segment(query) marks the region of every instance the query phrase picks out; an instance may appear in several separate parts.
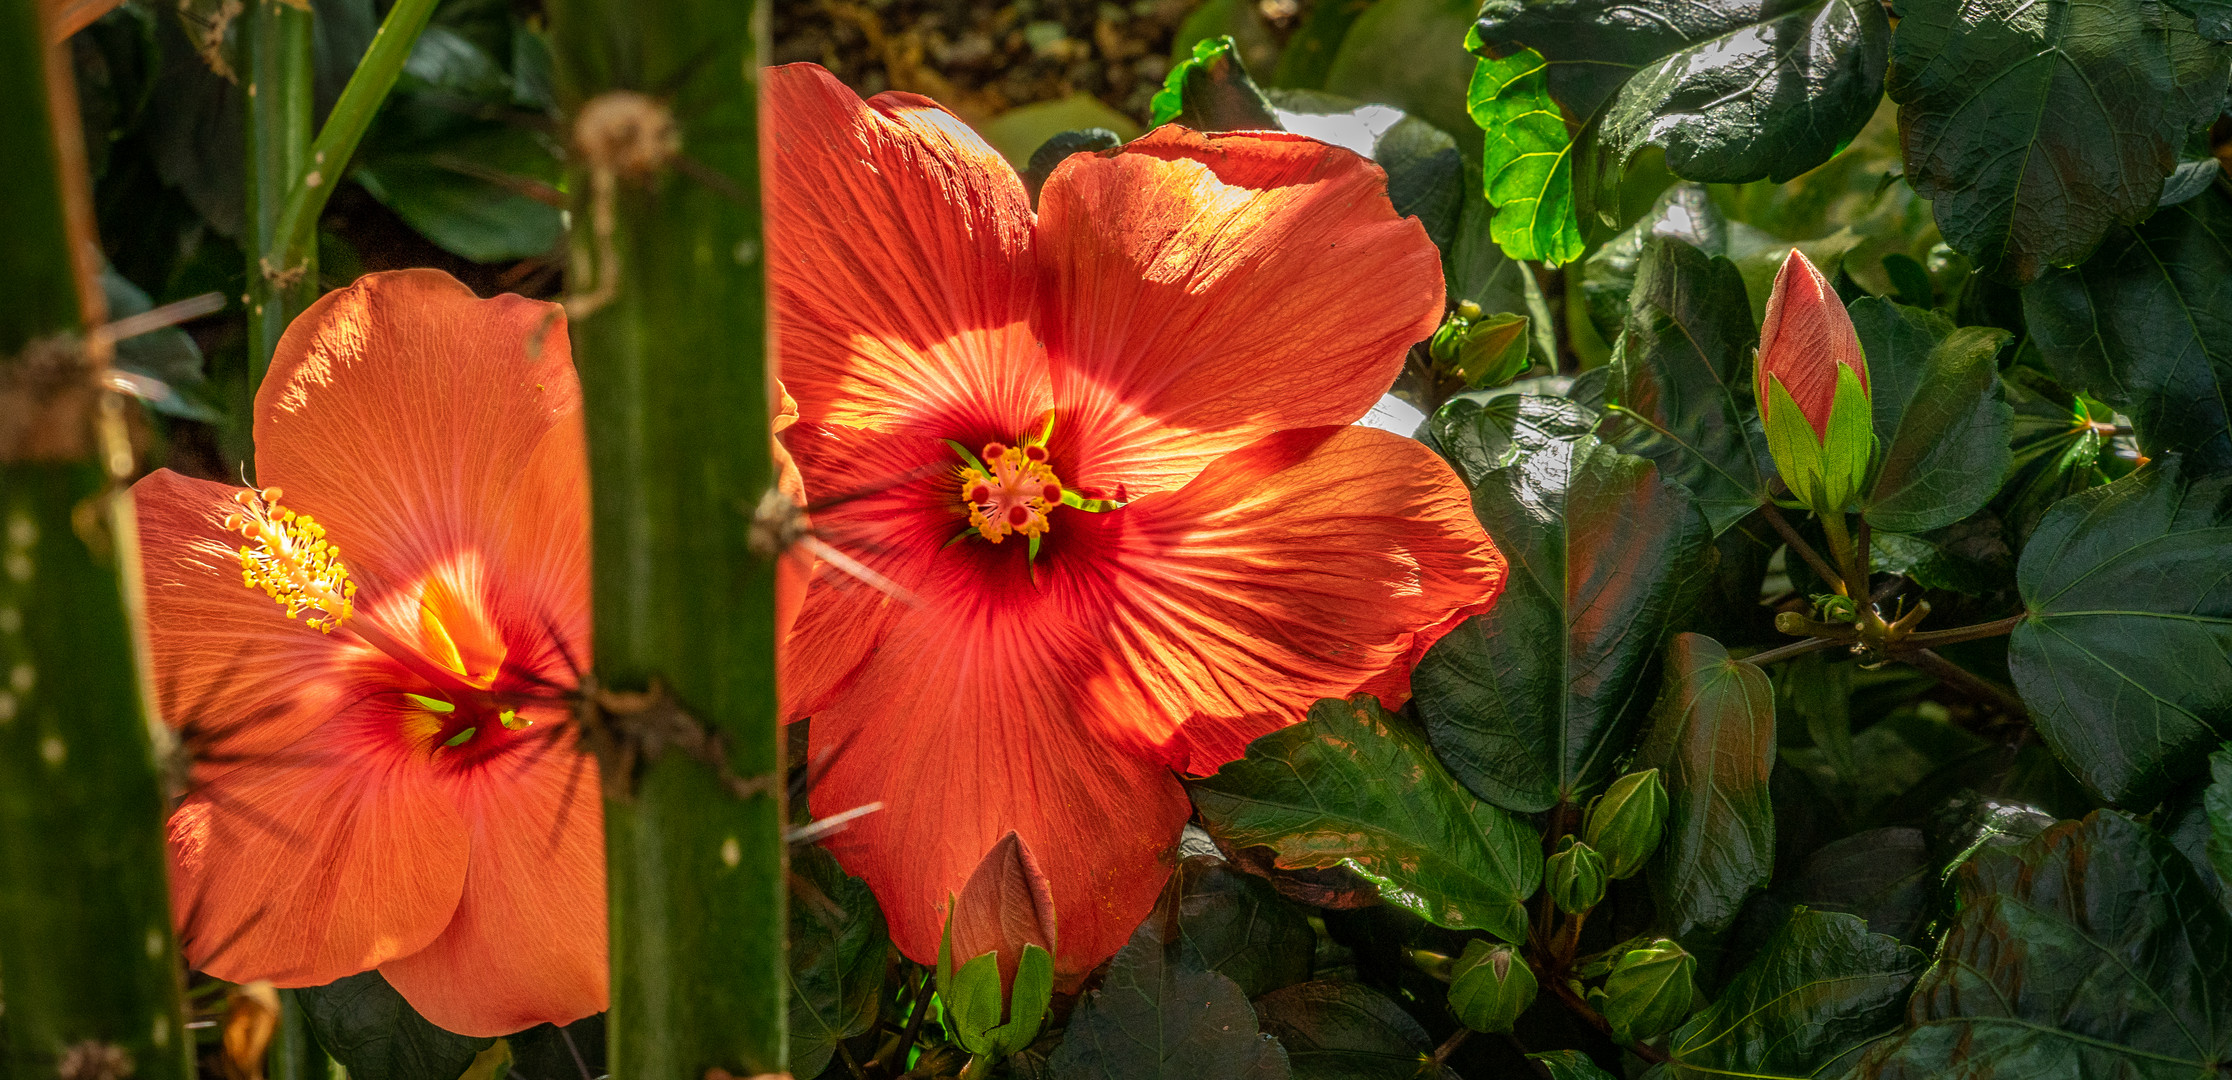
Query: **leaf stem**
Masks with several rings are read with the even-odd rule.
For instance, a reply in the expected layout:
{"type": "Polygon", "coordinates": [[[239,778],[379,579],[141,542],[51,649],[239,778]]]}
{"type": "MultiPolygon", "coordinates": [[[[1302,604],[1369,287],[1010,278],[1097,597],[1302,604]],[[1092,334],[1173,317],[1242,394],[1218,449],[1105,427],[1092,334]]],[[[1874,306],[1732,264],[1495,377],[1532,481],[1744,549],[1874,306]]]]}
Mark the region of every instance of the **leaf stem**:
{"type": "Polygon", "coordinates": [[[1795,529],[1772,502],[1762,502],[1761,508],[1770,524],[1782,537],[1791,550],[1799,554],[1822,580],[1833,583],[1841,580],[1841,575],[1795,529]]]}
{"type": "Polygon", "coordinates": [[[1438,1072],[1448,1060],[1468,1039],[1472,1033],[1470,1028],[1459,1026],[1452,1035],[1437,1047],[1432,1056],[1429,1071],[1438,1072]]]}
{"type": "Polygon", "coordinates": [[[1815,637],[1740,658],[1743,662],[1762,667],[1807,654],[1850,643],[1845,640],[1826,637],[1815,637]]]}
{"type": "Polygon", "coordinates": [[[1897,644],[1904,649],[1924,650],[1937,646],[2006,635],[2028,618],[2030,613],[2024,612],[2001,620],[1945,630],[1910,634],[1897,644]]]}
{"type": "Polygon", "coordinates": [[[1924,648],[1901,654],[1901,659],[1971,697],[1992,705],[2017,718],[2027,718],[2029,714],[2023,702],[2012,693],[1950,661],[1931,650],[1924,648]]]}

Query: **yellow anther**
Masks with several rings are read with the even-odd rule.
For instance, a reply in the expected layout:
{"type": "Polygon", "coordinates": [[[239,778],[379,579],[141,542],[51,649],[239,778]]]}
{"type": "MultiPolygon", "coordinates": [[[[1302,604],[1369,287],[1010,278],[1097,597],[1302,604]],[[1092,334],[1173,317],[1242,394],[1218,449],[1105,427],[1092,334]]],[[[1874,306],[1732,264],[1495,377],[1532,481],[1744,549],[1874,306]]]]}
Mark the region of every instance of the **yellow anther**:
{"type": "Polygon", "coordinates": [[[274,487],[259,491],[240,491],[232,498],[243,509],[224,518],[224,526],[250,541],[237,552],[245,586],[260,589],[283,608],[288,619],[297,619],[308,613],[306,624],[328,634],[353,615],[353,598],[358,588],[340,558],[340,550],[326,539],[325,529],[311,518],[280,506],[281,489],[274,487]]]}
{"type": "Polygon", "coordinates": [[[1009,447],[994,443],[983,447],[983,470],[972,466],[959,469],[961,497],[968,508],[971,526],[984,538],[998,544],[1013,532],[1035,540],[1049,529],[1048,512],[1062,501],[1062,486],[1049,464],[1044,446],[1009,447]]]}

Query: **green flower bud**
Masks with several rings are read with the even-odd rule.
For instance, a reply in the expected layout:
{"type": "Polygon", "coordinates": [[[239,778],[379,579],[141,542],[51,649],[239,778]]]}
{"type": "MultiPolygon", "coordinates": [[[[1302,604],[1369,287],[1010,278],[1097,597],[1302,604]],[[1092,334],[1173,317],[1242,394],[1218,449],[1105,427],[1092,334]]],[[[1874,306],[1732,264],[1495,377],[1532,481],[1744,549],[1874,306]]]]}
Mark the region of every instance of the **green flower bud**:
{"type": "Polygon", "coordinates": [[[1605,858],[1590,846],[1569,835],[1561,840],[1559,849],[1548,861],[1545,868],[1545,882],[1552,900],[1562,910],[1570,914],[1577,914],[1592,909],[1603,899],[1607,881],[1605,858]]]}
{"type": "Polygon", "coordinates": [[[1584,833],[1585,843],[1603,855],[1609,877],[1624,880],[1639,873],[1660,842],[1669,805],[1668,794],[1655,768],[1621,777],[1590,806],[1584,833]]]}
{"type": "Polygon", "coordinates": [[[1533,1003],[1539,987],[1534,973],[1510,946],[1476,939],[1470,942],[1455,965],[1448,1000],[1453,1013],[1468,1028],[1485,1033],[1510,1032],[1517,1018],[1533,1003]]]}
{"type": "Polygon", "coordinates": [[[1631,950],[1621,957],[1605,981],[1602,1013],[1609,1024],[1614,1041],[1624,1043],[1652,1038],[1677,1028],[1689,1015],[1693,1004],[1695,959],[1671,939],[1660,939],[1645,947],[1631,950]]]}

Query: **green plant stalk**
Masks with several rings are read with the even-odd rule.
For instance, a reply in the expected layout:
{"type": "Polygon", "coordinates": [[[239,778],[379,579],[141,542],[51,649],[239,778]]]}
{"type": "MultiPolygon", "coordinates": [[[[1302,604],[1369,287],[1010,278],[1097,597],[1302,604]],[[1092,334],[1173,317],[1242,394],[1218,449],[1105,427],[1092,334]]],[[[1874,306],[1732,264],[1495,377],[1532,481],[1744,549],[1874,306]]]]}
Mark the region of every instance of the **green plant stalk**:
{"type": "MultiPolygon", "coordinates": [[[[561,101],[570,117],[611,91],[638,91],[637,103],[671,104],[682,155],[641,176],[620,176],[578,146],[572,157],[572,349],[583,383],[592,486],[595,674],[603,690],[663,689],[718,742],[725,764],[673,751],[641,765],[626,789],[604,792],[613,980],[608,1035],[611,1075],[636,1080],[700,1080],[714,1067],[741,1076],[784,1071],[786,1054],[786,851],[774,655],[774,560],[750,546],[753,510],[775,481],[770,455],[770,367],[758,167],[759,4],[739,0],[554,0],[548,5],[561,101]]],[[[625,716],[609,723],[626,739],[625,716]]]]}
{"type": "MultiPolygon", "coordinates": [[[[120,569],[137,566],[129,503],[113,496],[113,474],[131,467],[116,401],[94,392],[10,399],[36,426],[70,436],[43,449],[0,447],[0,988],[0,1077],[52,1077],[70,1052],[129,1055],[137,1080],[189,1080],[194,1074],[177,949],[171,932],[163,828],[166,809],[153,729],[139,677],[127,598],[136,591],[120,569]]],[[[82,342],[86,380],[96,379],[109,349],[85,331],[107,317],[93,276],[91,198],[68,64],[49,65],[34,0],[0,0],[0,141],[14,152],[0,211],[0,385],[7,385],[30,348],[82,342]]]]}
{"type": "Polygon", "coordinates": [[[314,246],[308,253],[291,253],[281,244],[279,226],[284,206],[306,173],[313,127],[312,15],[281,0],[249,0],[244,41],[243,88],[246,109],[245,236],[248,259],[246,296],[250,377],[247,387],[248,402],[235,403],[245,415],[287,324],[317,296],[317,270],[314,246]]]}

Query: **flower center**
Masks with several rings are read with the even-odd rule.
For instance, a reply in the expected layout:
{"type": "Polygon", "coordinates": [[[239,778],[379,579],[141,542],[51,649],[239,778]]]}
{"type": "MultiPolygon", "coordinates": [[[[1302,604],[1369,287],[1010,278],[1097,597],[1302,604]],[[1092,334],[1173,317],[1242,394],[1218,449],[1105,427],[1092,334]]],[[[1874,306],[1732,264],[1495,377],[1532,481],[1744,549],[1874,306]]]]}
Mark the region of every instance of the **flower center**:
{"type": "Polygon", "coordinates": [[[340,550],[326,540],[325,530],[310,517],[281,507],[282,489],[274,486],[257,491],[239,491],[232,498],[242,509],[226,516],[223,526],[252,542],[239,548],[238,557],[246,587],[259,588],[285,609],[286,618],[296,619],[309,612],[306,624],[327,634],[353,616],[357,586],[340,560],[340,550]]]}
{"type": "Polygon", "coordinates": [[[1048,511],[1062,503],[1063,487],[1048,463],[1048,452],[1042,444],[1011,447],[995,442],[984,445],[981,459],[959,470],[961,497],[969,510],[970,525],[985,539],[998,544],[1011,534],[1020,534],[1035,541],[1049,529],[1048,511]]]}

